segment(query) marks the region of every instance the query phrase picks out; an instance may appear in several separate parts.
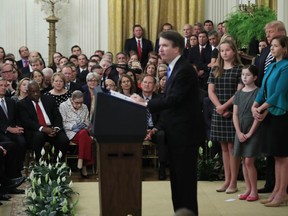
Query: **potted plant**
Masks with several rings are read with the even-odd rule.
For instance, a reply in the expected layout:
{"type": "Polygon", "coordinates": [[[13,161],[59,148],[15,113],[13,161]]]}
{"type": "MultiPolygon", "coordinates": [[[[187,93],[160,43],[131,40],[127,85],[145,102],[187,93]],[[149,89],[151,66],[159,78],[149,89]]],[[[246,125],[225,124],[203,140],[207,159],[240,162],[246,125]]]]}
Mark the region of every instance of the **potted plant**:
{"type": "MultiPolygon", "coordinates": [[[[56,163],[46,162],[50,160],[50,155],[47,156],[47,161],[44,159],[45,151],[43,148],[41,152],[42,157],[40,158],[39,163],[33,164],[31,168],[31,172],[28,178],[28,182],[31,186],[26,190],[25,203],[27,207],[26,211],[27,215],[43,215],[68,216],[75,215],[75,211],[78,200],[74,201],[73,202],[72,195],[79,193],[74,192],[72,188],[72,182],[70,178],[71,174],[71,169],[64,163],[59,161],[63,155],[60,151],[58,155],[56,163]]],[[[52,155],[54,152],[54,146],[52,149],[52,155]]]]}
{"type": "Polygon", "coordinates": [[[198,176],[198,180],[210,180],[208,181],[218,180],[221,170],[222,165],[221,164],[218,153],[216,155],[212,156],[211,149],[213,145],[212,141],[209,141],[205,143],[204,151],[203,149],[200,145],[199,150],[198,168],[198,172],[197,174],[198,176]]]}
{"type": "Polygon", "coordinates": [[[250,7],[250,3],[245,9],[240,10],[240,9],[236,11],[229,14],[225,24],[227,26],[228,32],[236,41],[239,48],[248,48],[249,43],[253,40],[257,40],[258,41],[265,38],[265,34],[264,29],[265,25],[270,22],[277,19],[276,12],[271,9],[267,7],[263,6],[257,6],[253,4],[250,7]]]}

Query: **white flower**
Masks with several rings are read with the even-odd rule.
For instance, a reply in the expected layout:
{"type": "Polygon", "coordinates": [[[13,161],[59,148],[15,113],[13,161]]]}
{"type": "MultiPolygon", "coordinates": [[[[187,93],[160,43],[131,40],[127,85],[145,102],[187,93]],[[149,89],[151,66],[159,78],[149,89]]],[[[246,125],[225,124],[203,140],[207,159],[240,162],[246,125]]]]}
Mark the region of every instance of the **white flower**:
{"type": "Polygon", "coordinates": [[[40,177],[37,182],[38,185],[41,185],[41,177],[40,177]]]}
{"type": "Polygon", "coordinates": [[[70,168],[69,175],[70,177],[72,173],[71,169],[70,168]]]}
{"type": "Polygon", "coordinates": [[[49,162],[48,169],[51,170],[52,168],[52,166],[49,162]]]}
{"type": "Polygon", "coordinates": [[[42,156],[46,155],[45,154],[45,150],[46,149],[42,148],[41,153],[42,156]]]}
{"type": "Polygon", "coordinates": [[[32,197],[33,200],[35,200],[37,195],[35,194],[37,193],[33,192],[31,197],[32,197]]]}
{"type": "Polygon", "coordinates": [[[199,155],[202,156],[203,154],[203,148],[201,147],[199,147],[199,155]]]}
{"type": "Polygon", "coordinates": [[[60,181],[60,177],[57,178],[57,183],[60,184],[61,180],[60,181]]]}
{"type": "Polygon", "coordinates": [[[63,155],[61,151],[59,151],[58,155],[59,159],[61,159],[63,155]]]}
{"type": "Polygon", "coordinates": [[[29,177],[32,181],[34,178],[34,171],[32,170],[29,176],[29,177]]]}
{"type": "Polygon", "coordinates": [[[69,184],[69,187],[72,188],[73,186],[73,184],[72,179],[69,184]]]}
{"type": "Polygon", "coordinates": [[[208,143],[208,147],[211,148],[213,144],[211,140],[209,140],[208,143]]]}
{"type": "Polygon", "coordinates": [[[49,177],[49,183],[47,183],[51,186],[52,185],[52,181],[49,177]]]}
{"type": "Polygon", "coordinates": [[[65,182],[66,181],[66,177],[64,177],[66,176],[62,177],[62,182],[65,182]]]}

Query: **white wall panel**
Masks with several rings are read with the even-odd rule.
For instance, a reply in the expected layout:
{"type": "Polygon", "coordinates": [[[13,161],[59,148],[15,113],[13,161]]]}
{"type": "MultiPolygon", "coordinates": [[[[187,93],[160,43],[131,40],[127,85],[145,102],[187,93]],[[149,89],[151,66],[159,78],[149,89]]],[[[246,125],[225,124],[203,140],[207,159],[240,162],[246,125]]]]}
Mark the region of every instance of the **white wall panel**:
{"type": "MultiPolygon", "coordinates": [[[[57,51],[61,52],[64,55],[69,57],[71,53],[70,50],[71,46],[77,44],[81,47],[83,51],[88,57],[97,49],[101,49],[107,51],[108,45],[108,39],[107,35],[108,31],[108,0],[70,0],[70,3],[65,5],[59,12],[58,16],[60,19],[56,24],[56,35],[57,51]]],[[[34,0],[11,0],[1,2],[0,12],[1,16],[0,23],[0,31],[1,35],[0,42],[0,46],[4,47],[5,51],[14,53],[16,55],[16,59],[19,59],[18,49],[23,45],[29,46],[30,51],[35,50],[39,51],[42,55],[47,64],[48,60],[48,31],[49,25],[45,19],[48,16],[41,9],[40,5],[36,4],[34,0]]]]}

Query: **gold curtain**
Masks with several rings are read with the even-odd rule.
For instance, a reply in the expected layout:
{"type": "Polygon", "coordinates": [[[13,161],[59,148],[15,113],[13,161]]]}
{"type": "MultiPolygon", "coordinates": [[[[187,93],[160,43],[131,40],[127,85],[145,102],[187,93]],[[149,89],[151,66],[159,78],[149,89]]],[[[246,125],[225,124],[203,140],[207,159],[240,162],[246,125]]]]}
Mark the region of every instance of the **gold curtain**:
{"type": "Polygon", "coordinates": [[[182,26],[187,23],[193,24],[196,22],[204,22],[204,0],[132,0],[109,0],[109,47],[109,51],[115,54],[120,51],[124,51],[124,45],[125,39],[133,37],[133,32],[132,28],[134,24],[140,24],[144,29],[144,37],[152,41],[153,47],[162,25],[167,22],[172,24],[175,30],[182,34],[182,26]]]}
{"type": "Polygon", "coordinates": [[[256,0],[256,4],[258,5],[262,5],[270,8],[277,12],[277,0],[256,0]]]}

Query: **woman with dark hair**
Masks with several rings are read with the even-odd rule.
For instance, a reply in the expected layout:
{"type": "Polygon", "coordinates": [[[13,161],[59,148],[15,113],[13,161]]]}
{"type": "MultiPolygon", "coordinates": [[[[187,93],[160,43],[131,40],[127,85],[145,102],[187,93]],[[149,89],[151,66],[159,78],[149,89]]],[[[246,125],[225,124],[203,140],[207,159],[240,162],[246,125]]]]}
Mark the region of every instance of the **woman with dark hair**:
{"type": "Polygon", "coordinates": [[[125,95],[130,97],[131,95],[135,93],[135,85],[132,78],[128,75],[127,74],[123,74],[120,78],[118,82],[118,92],[119,92],[125,95]]]}
{"type": "Polygon", "coordinates": [[[43,72],[38,70],[33,70],[35,71],[32,71],[30,76],[30,80],[32,80],[37,81],[35,82],[39,85],[41,94],[44,94],[47,90],[45,88],[44,84],[44,80],[45,80],[43,72]]]}
{"type": "Polygon", "coordinates": [[[60,67],[60,63],[59,65],[60,59],[63,55],[59,52],[55,52],[52,57],[53,57],[52,59],[52,63],[49,67],[53,69],[54,72],[57,72],[61,70],[60,67]]]}
{"type": "Polygon", "coordinates": [[[3,47],[0,47],[0,69],[3,63],[4,63],[4,58],[5,60],[6,55],[5,51],[3,47]]]}

